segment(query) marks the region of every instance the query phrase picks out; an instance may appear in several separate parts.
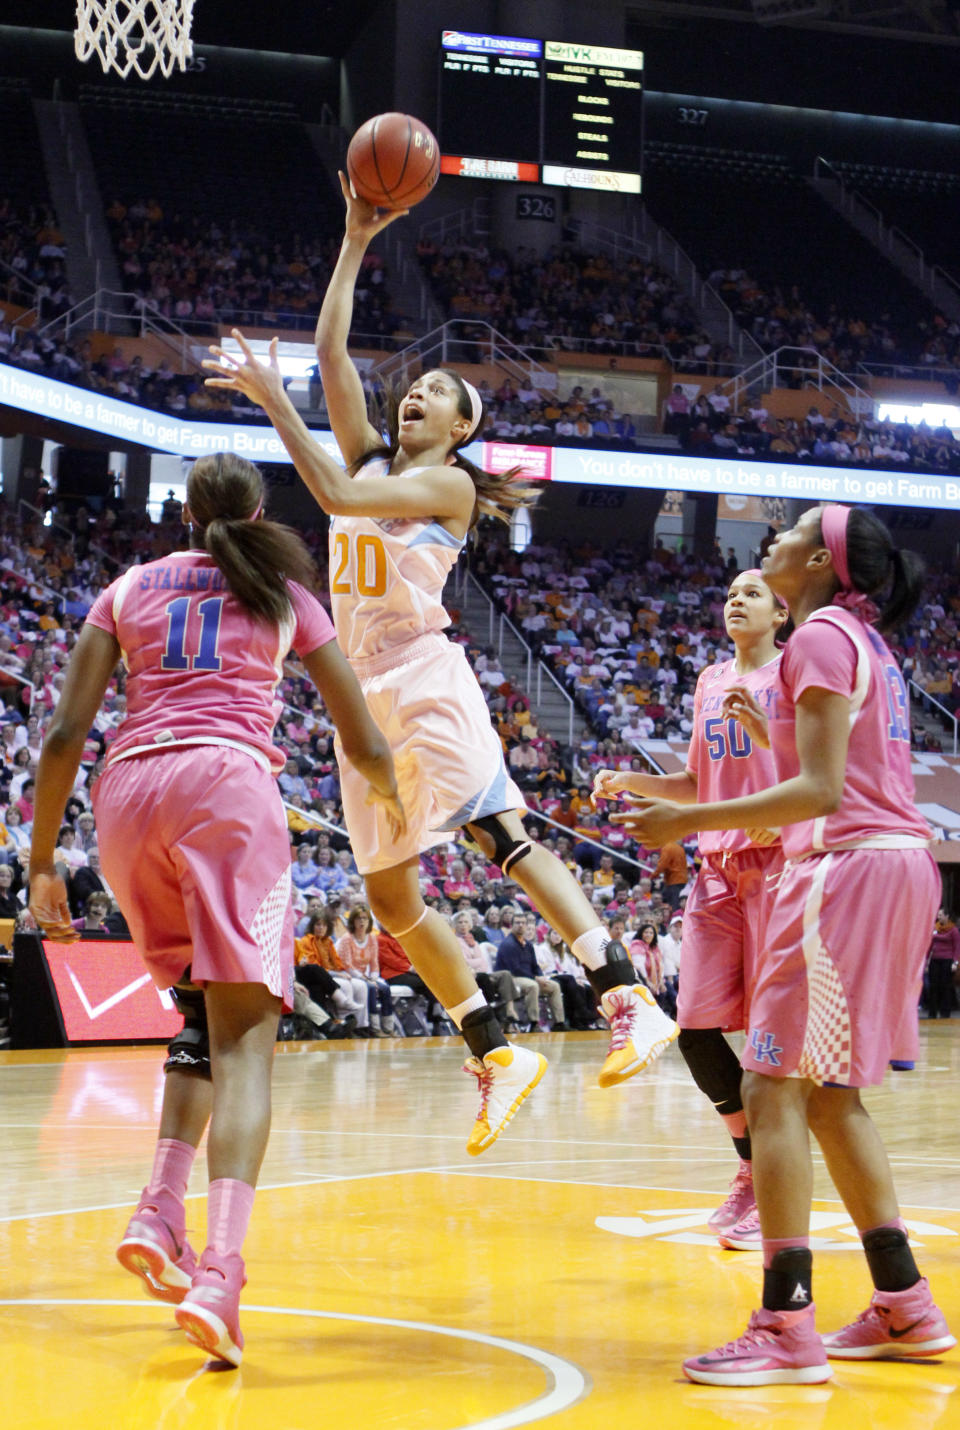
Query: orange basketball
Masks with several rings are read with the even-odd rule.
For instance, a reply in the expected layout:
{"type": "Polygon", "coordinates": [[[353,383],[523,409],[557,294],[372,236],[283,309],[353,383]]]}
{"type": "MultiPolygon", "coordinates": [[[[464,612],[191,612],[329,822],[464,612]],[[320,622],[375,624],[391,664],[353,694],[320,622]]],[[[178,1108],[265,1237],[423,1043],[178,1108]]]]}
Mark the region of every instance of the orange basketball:
{"type": "Polygon", "coordinates": [[[369,119],[355,133],[349,145],[346,159],[347,173],[356,194],[379,208],[404,209],[419,203],[433,189],[438,177],[440,160],[439,147],[431,130],[417,118],[399,112],[388,112],[369,119]]]}

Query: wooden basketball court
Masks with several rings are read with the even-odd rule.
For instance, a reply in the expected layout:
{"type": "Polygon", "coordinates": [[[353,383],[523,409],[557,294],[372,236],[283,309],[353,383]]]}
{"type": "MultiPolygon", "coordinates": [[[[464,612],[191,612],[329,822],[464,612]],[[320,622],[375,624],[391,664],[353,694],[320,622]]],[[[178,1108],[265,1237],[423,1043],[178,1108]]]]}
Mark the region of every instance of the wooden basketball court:
{"type": "MultiPolygon", "coordinates": [[[[497,1144],[477,1161],[463,1151],[476,1106],[472,1080],[460,1073],[460,1043],[445,1039],[286,1045],[276,1060],[274,1127],[246,1250],[249,1281],[241,1311],[247,1351],[240,1370],[213,1372],[175,1326],[169,1307],[148,1299],[112,1255],[150,1167],[161,1091],[160,1049],[134,1048],[0,1054],[5,1142],[0,1233],[4,1430],[294,1430],[356,1425],[361,1430],[502,1430],[529,1423],[583,1430],[653,1427],[780,1427],[784,1430],[952,1430],[960,1425],[960,1351],[928,1363],[839,1365],[827,1386],[726,1390],[690,1385],[679,1370],[683,1357],[739,1334],[758,1299],[761,1254],[722,1251],[704,1226],[734,1170],[721,1124],[694,1088],[676,1050],[624,1088],[602,1091],[593,1086],[606,1043],[602,1034],[570,1034],[538,1040],[552,1064],[547,1078],[497,1144]]],[[[913,1073],[893,1074],[868,1100],[888,1142],[918,1257],[955,1332],[960,1324],[960,1156],[957,1104],[960,1023],[923,1023],[921,1060],[913,1073]]],[[[836,1328],[864,1308],[871,1290],[858,1242],[817,1158],[814,1289],[821,1327],[836,1328]]],[[[205,1174],[198,1161],[187,1216],[197,1246],[203,1243],[205,1174]]]]}

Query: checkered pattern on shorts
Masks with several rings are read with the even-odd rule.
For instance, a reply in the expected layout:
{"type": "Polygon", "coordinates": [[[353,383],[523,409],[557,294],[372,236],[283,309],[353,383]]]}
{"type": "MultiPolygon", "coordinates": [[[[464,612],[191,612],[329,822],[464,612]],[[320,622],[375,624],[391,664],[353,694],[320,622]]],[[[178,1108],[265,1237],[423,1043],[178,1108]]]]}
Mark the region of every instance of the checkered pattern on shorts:
{"type": "Polygon", "coordinates": [[[250,926],[250,932],[261,954],[264,982],[271,992],[280,997],[284,996],[280,951],[291,894],[291,872],[288,864],[261,903],[250,926]]]}
{"type": "Polygon", "coordinates": [[[797,1070],[798,1075],[821,1083],[830,1082],[847,1083],[851,1074],[852,1033],[848,1005],[838,973],[826,948],[821,943],[818,948],[813,973],[808,982],[808,1012],[802,1051],[797,1070]]]}

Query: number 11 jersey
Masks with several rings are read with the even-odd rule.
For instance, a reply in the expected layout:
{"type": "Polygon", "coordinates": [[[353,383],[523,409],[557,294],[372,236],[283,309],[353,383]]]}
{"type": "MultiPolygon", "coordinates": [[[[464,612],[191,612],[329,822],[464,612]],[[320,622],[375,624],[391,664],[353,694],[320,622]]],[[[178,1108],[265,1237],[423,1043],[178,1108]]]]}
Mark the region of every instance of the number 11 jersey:
{"type": "Polygon", "coordinates": [[[130,568],[97,597],[86,621],[116,637],[127,672],[127,712],[109,749],[108,764],[139,753],[200,744],[233,746],[251,754],[264,768],[278,774],[287,758],[273,743],[273,729],[283,705],[276,693],[289,650],[305,656],[334,639],[333,623],[317,599],[297,583],[289,582],[292,618],[280,624],[255,618],[232,596],[218,567],[204,551],[187,551],[130,568]]]}

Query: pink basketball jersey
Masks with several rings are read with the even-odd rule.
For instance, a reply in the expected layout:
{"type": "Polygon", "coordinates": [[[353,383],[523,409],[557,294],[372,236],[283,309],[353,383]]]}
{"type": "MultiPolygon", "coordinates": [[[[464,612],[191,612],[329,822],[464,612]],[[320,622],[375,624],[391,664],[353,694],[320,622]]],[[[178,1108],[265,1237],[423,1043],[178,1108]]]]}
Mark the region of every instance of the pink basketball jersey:
{"type": "Polygon", "coordinates": [[[850,735],[841,808],[828,815],[783,828],[783,847],[788,858],[828,849],[862,847],[927,847],[933,834],[914,806],[914,785],[911,770],[909,700],[906,685],[894,657],[877,631],[850,611],[832,605],[815,611],[790,637],[781,664],[779,697],[770,730],[778,782],[800,773],[795,742],[795,705],[805,689],[818,688],[844,695],[850,702],[850,735]]]}
{"type": "MultiPolygon", "coordinates": [[[[723,697],[733,686],[744,686],[772,716],[778,688],[781,657],[779,653],[761,668],[744,675],[738,674],[734,659],[706,667],[699,677],[695,694],[693,729],[687,759],[687,768],[697,777],[698,803],[709,803],[736,798],[762,790],[777,782],[772,751],[756,745],[739,722],[722,716],[723,697]]],[[[743,830],[701,831],[698,838],[701,853],[734,852],[754,846],[743,830]]]]}
{"type": "MultiPolygon", "coordinates": [[[[331,517],[329,532],[330,586],[333,617],[341,647],[350,660],[367,660],[416,640],[424,634],[443,631],[451,621],[441,602],[444,584],[465,543],[437,522],[423,519],[350,517],[331,517]]],[[[366,464],[353,481],[374,482],[388,471],[388,461],[376,458],[366,464]]],[[[401,474],[405,477],[417,475],[418,468],[401,474]]]]}
{"type": "Polygon", "coordinates": [[[286,758],[273,744],[272,733],[283,703],[275,697],[285,658],[291,649],[304,656],[335,638],[332,622],[316,598],[296,583],[289,583],[293,617],[279,625],[256,619],[230,594],[221,571],[205,552],[188,551],[131,568],[99,595],[86,620],[116,637],[127,671],[127,713],[109,750],[109,763],[137,751],[189,744],[234,744],[256,754],[262,763],[278,774],[286,758]]]}

